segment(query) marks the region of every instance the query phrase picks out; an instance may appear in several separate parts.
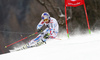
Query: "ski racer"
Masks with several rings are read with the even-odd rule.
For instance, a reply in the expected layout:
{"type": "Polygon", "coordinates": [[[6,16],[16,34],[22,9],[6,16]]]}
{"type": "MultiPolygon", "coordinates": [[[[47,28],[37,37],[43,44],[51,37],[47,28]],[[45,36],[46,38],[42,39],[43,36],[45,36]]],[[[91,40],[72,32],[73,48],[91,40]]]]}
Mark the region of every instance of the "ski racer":
{"type": "Polygon", "coordinates": [[[49,13],[45,12],[41,15],[41,17],[42,19],[37,26],[37,32],[40,33],[37,37],[29,42],[30,47],[31,46],[35,44],[33,43],[36,42],[38,43],[40,41],[45,43],[46,45],[46,40],[48,39],[52,39],[56,38],[59,31],[59,27],[58,23],[56,19],[52,17],[50,17],[49,13]],[[42,30],[43,25],[45,25],[47,27],[43,32],[42,30]]]}

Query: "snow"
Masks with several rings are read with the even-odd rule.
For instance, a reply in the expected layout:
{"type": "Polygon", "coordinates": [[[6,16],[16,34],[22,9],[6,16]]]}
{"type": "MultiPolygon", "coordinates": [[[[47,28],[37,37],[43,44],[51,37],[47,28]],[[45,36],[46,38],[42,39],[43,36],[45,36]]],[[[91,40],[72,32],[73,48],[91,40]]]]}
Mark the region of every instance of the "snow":
{"type": "Polygon", "coordinates": [[[92,32],[90,35],[89,33],[81,35],[79,34],[73,35],[75,36],[70,36],[70,38],[67,38],[67,34],[66,36],[65,32],[61,34],[64,36],[61,36],[57,37],[62,39],[63,40],[58,40],[56,39],[52,40],[48,40],[46,46],[45,44],[38,47],[31,48],[15,52],[13,52],[6,54],[0,55],[0,60],[22,60],[20,59],[25,60],[100,60],[100,37],[99,39],[100,35],[100,31],[96,31],[98,32],[92,32]]]}

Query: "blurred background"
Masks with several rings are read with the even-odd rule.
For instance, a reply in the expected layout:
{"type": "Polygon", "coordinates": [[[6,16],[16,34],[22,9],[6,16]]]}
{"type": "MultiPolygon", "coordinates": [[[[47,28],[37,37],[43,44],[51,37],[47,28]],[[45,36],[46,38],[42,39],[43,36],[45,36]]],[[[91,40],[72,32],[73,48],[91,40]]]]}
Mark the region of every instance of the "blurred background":
{"type": "MultiPolygon", "coordinates": [[[[52,17],[56,18],[59,24],[60,28],[60,33],[64,30],[66,30],[65,20],[64,11],[65,13],[64,8],[64,0],[0,0],[0,54],[7,53],[9,52],[9,50],[13,49],[14,46],[21,46],[19,45],[27,43],[30,40],[36,37],[38,35],[36,35],[24,40],[25,41],[19,42],[19,43],[12,46],[9,46],[11,47],[5,49],[5,46],[17,41],[24,37],[29,36],[31,34],[36,32],[37,31],[36,28],[37,25],[41,19],[41,14],[44,12],[48,12],[51,16],[52,17]]],[[[69,34],[72,35],[74,35],[74,33],[77,28],[83,33],[86,31],[88,31],[87,23],[84,9],[84,6],[80,6],[78,7],[67,7],[68,17],[70,17],[70,19],[68,21],[69,34]]],[[[85,0],[88,16],[91,30],[93,31],[95,30],[99,30],[100,28],[100,13],[99,15],[100,11],[100,0],[85,0]]]]}

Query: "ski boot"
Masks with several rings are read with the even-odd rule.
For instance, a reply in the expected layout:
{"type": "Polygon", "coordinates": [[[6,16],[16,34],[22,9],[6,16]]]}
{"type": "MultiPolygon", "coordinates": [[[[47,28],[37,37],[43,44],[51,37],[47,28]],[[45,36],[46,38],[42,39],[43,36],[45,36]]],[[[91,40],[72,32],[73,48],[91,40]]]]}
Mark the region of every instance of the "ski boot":
{"type": "Polygon", "coordinates": [[[36,46],[39,46],[45,43],[46,45],[46,42],[42,40],[38,41],[40,42],[37,42],[36,46]]]}

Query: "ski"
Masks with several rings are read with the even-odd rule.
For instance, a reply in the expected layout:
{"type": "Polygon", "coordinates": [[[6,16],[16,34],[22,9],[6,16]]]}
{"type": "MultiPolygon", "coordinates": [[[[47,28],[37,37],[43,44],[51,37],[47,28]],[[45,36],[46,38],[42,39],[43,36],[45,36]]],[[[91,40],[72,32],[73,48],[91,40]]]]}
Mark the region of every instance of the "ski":
{"type": "Polygon", "coordinates": [[[24,45],[20,48],[15,51],[18,51],[30,48],[41,46],[42,45],[47,43],[45,42],[44,42],[40,40],[40,41],[37,42],[33,45],[26,44],[24,45]]]}

